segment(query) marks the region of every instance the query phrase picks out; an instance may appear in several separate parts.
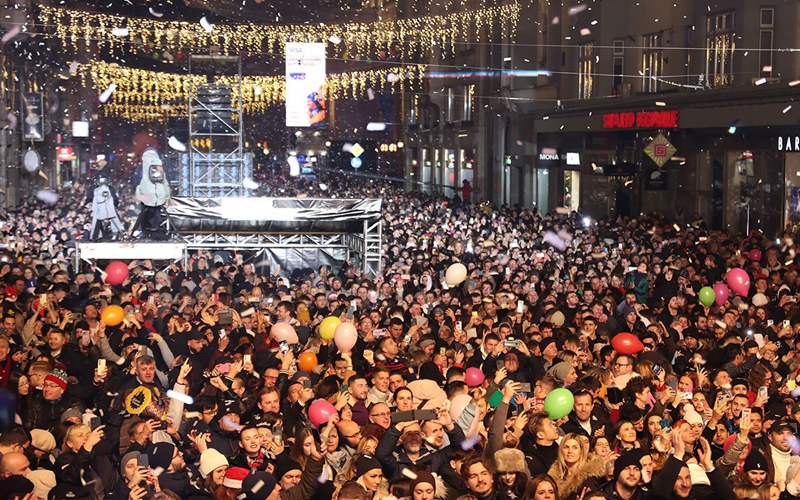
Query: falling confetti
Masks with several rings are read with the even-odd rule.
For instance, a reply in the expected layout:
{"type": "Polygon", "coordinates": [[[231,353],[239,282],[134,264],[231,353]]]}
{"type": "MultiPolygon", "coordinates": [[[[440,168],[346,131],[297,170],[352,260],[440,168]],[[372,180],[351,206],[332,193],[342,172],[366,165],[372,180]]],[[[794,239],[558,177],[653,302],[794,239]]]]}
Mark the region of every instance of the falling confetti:
{"type": "Polygon", "coordinates": [[[404,476],[412,480],[412,481],[416,479],[417,479],[417,474],[409,469],[408,468],[404,468],[401,473],[404,476]]]}
{"type": "Polygon", "coordinates": [[[99,98],[100,102],[105,104],[110,98],[116,88],[116,84],[115,83],[111,83],[106,90],[105,90],[100,94],[99,98]]]}
{"type": "Polygon", "coordinates": [[[200,24],[203,29],[208,33],[209,33],[213,32],[214,28],[209,22],[205,16],[203,16],[200,20],[200,24]]]}
{"type": "Polygon", "coordinates": [[[59,199],[59,195],[57,193],[47,190],[39,190],[36,195],[37,199],[47,204],[53,205],[57,203],[59,199]]]}
{"type": "Polygon", "coordinates": [[[250,190],[256,190],[259,188],[259,184],[254,181],[250,178],[244,178],[242,182],[243,187],[250,190]]]}
{"type": "Polygon", "coordinates": [[[560,238],[557,234],[549,230],[544,233],[543,239],[544,241],[560,251],[566,250],[566,244],[564,240],[560,238]]]}
{"type": "Polygon", "coordinates": [[[178,392],[169,389],[166,393],[167,397],[180,401],[187,405],[192,405],[194,402],[193,398],[189,395],[178,392]]]}
{"type": "Polygon", "coordinates": [[[19,25],[15,25],[3,35],[2,40],[3,44],[11,40],[18,34],[21,32],[21,26],[19,25]]]}
{"type": "Polygon", "coordinates": [[[185,145],[174,136],[172,136],[168,139],[168,143],[169,147],[177,151],[181,152],[185,152],[187,148],[186,147],[185,145]]]}
{"type": "Polygon", "coordinates": [[[372,131],[377,132],[384,131],[386,128],[386,124],[382,122],[371,122],[367,124],[366,129],[368,131],[372,131]]]}
{"type": "Polygon", "coordinates": [[[153,16],[157,18],[159,18],[163,17],[164,14],[155,10],[151,7],[149,9],[149,13],[153,16]]]}
{"type": "Polygon", "coordinates": [[[579,4],[569,8],[568,13],[569,16],[574,16],[584,11],[588,8],[588,4],[579,4]]]}
{"type": "Polygon", "coordinates": [[[393,83],[399,81],[399,77],[397,74],[393,73],[389,73],[387,76],[387,81],[391,83],[393,83]]]}
{"type": "Polygon", "coordinates": [[[8,126],[10,129],[15,129],[17,124],[17,119],[16,115],[12,112],[8,112],[7,114],[8,126]]]}
{"type": "Polygon", "coordinates": [[[371,88],[367,88],[367,90],[366,90],[368,98],[370,101],[375,99],[375,95],[373,89],[371,88]]]}
{"type": "Polygon", "coordinates": [[[129,32],[129,29],[124,27],[120,27],[122,28],[113,28],[112,31],[112,35],[118,37],[124,37],[128,36],[129,32]]]}
{"type": "Polygon", "coordinates": [[[323,191],[325,191],[329,188],[328,187],[326,184],[322,183],[319,184],[319,189],[323,191]]]}
{"type": "Polygon", "coordinates": [[[336,45],[340,44],[342,40],[338,37],[333,35],[329,37],[328,41],[329,41],[335,45],[336,45]]]}
{"type": "Polygon", "coordinates": [[[463,441],[459,444],[463,450],[467,450],[471,449],[478,443],[479,439],[480,439],[479,434],[475,434],[475,435],[468,437],[463,441]]]}

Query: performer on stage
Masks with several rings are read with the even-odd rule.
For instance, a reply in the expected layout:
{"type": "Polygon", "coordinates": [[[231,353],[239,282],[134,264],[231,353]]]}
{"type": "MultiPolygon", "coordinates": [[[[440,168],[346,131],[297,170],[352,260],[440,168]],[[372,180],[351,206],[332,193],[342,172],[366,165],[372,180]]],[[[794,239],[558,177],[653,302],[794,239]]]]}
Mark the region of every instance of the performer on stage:
{"type": "Polygon", "coordinates": [[[169,237],[163,225],[165,217],[162,212],[164,205],[170,200],[170,188],[164,172],[162,162],[154,148],[149,148],[142,154],[142,178],[136,190],[136,197],[141,203],[142,210],[133,228],[132,234],[137,228],[141,229],[143,238],[161,241],[166,241],[169,237]]]}
{"type": "Polygon", "coordinates": [[[102,239],[107,236],[104,231],[103,223],[107,221],[109,222],[113,234],[112,239],[117,241],[123,232],[123,228],[116,211],[116,206],[118,199],[117,193],[113,187],[109,185],[107,176],[101,172],[97,172],[93,174],[92,181],[95,187],[87,192],[87,203],[90,205],[92,213],[92,220],[89,239],[95,241],[102,239]]]}

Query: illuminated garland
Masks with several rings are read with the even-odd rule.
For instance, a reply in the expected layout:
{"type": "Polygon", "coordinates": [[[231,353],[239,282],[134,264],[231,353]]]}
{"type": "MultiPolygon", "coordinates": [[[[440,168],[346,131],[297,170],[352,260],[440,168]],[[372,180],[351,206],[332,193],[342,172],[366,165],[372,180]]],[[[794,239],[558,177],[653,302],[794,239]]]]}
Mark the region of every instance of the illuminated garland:
{"type": "MultiPolygon", "coordinates": [[[[150,71],[101,62],[96,62],[89,65],[79,65],[78,72],[84,86],[90,85],[99,94],[114,84],[115,88],[109,101],[101,107],[107,116],[115,116],[134,121],[160,121],[172,116],[186,116],[188,112],[187,100],[190,91],[198,85],[207,83],[205,75],[187,75],[150,71]]],[[[327,96],[333,99],[357,99],[364,95],[368,87],[396,91],[403,82],[408,82],[410,91],[421,90],[425,69],[425,65],[409,65],[405,67],[396,67],[373,70],[328,74],[326,81],[327,96]]],[[[250,114],[264,113],[268,107],[283,105],[285,98],[285,78],[281,76],[244,76],[241,83],[243,112],[250,114]]],[[[237,78],[226,76],[216,77],[215,83],[232,86],[234,102],[240,96],[237,78]]]]}
{"type": "Polygon", "coordinates": [[[378,49],[394,50],[399,57],[415,53],[430,53],[436,44],[454,53],[456,42],[473,38],[480,43],[483,27],[488,27],[488,40],[493,41],[495,27],[500,26],[500,36],[504,38],[515,34],[520,14],[520,6],[515,3],[442,15],[369,23],[270,25],[236,24],[216,25],[210,34],[197,23],[135,18],[44,6],[39,9],[39,22],[52,29],[62,42],[77,53],[80,43],[95,41],[99,51],[119,55],[134,50],[141,52],[151,49],[160,50],[184,50],[190,53],[204,53],[217,46],[221,54],[238,55],[245,53],[282,53],[286,42],[323,42],[337,38],[344,41],[345,49],[350,56],[372,57],[378,49]],[[127,27],[129,35],[125,37],[115,36],[111,31],[127,27]]]}

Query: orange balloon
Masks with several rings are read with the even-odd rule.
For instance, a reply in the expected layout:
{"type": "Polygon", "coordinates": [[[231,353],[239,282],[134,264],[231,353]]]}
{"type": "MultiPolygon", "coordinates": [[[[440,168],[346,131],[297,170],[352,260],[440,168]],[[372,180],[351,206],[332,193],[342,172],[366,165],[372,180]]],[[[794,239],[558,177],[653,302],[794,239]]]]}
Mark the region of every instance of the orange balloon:
{"type": "Polygon", "coordinates": [[[122,321],[124,317],[124,310],[118,305],[110,305],[104,309],[101,314],[101,320],[108,326],[115,326],[119,325],[122,321]]]}
{"type": "Polygon", "coordinates": [[[299,356],[297,365],[300,370],[311,373],[312,369],[317,366],[318,362],[316,355],[311,351],[303,351],[299,356]]]}

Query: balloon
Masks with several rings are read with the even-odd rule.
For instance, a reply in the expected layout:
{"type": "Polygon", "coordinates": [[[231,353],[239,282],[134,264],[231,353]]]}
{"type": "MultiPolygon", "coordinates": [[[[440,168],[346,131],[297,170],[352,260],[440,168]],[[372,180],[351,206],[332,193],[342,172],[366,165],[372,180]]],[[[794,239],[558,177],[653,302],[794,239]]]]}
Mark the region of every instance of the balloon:
{"type": "Polygon", "coordinates": [[[714,303],[716,298],[715,293],[713,288],[707,286],[702,288],[699,292],[699,300],[705,307],[709,307],[714,303]]]}
{"type": "Polygon", "coordinates": [[[350,352],[355,345],[358,338],[355,326],[351,323],[341,323],[335,330],[334,341],[340,352],[350,352]]]}
{"type": "Polygon", "coordinates": [[[750,250],[749,255],[750,260],[756,262],[760,262],[760,261],[762,257],[762,253],[758,248],[754,248],[750,250]]]}
{"type": "Polygon", "coordinates": [[[571,391],[565,388],[557,388],[550,392],[546,397],[544,403],[544,411],[548,413],[549,419],[556,420],[568,415],[572,411],[574,404],[574,397],[571,391]]]}
{"type": "Polygon", "coordinates": [[[612,340],[612,346],[617,353],[626,354],[634,354],[640,352],[644,349],[644,345],[642,343],[635,335],[628,333],[618,333],[612,340]]]}
{"type": "Polygon", "coordinates": [[[129,277],[129,270],[127,265],[120,261],[113,261],[106,267],[105,272],[107,274],[105,282],[112,285],[120,285],[129,277]]]}
{"type": "Polygon", "coordinates": [[[470,387],[475,387],[479,386],[484,382],[485,376],[482,371],[475,367],[471,367],[466,369],[465,376],[465,380],[466,384],[470,387]]]}
{"type": "Polygon", "coordinates": [[[450,286],[456,286],[462,283],[466,279],[467,275],[467,269],[462,263],[457,263],[450,265],[445,274],[445,282],[450,286]]]}
{"type": "Polygon", "coordinates": [[[499,405],[502,401],[503,395],[501,391],[497,390],[488,400],[490,407],[495,408],[499,406],[499,405]]]}
{"type": "Polygon", "coordinates": [[[285,341],[290,344],[295,344],[299,342],[299,340],[295,330],[290,324],[286,323],[277,323],[272,326],[271,331],[271,336],[278,342],[285,341]]]}
{"type": "Polygon", "coordinates": [[[101,320],[108,326],[115,326],[119,325],[122,321],[124,317],[124,310],[118,305],[109,305],[102,311],[101,316],[101,320]]]}
{"type": "Polygon", "coordinates": [[[465,408],[471,403],[472,397],[468,394],[459,394],[453,398],[453,399],[450,403],[450,409],[449,407],[450,414],[454,421],[457,421],[460,417],[465,408]]]}
{"type": "Polygon", "coordinates": [[[318,399],[311,404],[308,411],[309,419],[314,426],[318,427],[328,422],[329,417],[337,413],[337,412],[334,406],[326,400],[318,399]]]}
{"type": "Polygon", "coordinates": [[[749,293],[750,278],[746,271],[740,268],[735,268],[728,272],[727,279],[730,289],[741,296],[747,297],[749,293]]]}
{"type": "Polygon", "coordinates": [[[300,370],[311,373],[310,372],[317,366],[318,362],[317,358],[314,352],[310,351],[303,351],[299,356],[297,365],[300,370]]]}
{"type": "Polygon", "coordinates": [[[320,337],[324,340],[333,340],[336,328],[341,324],[341,320],[338,317],[332,316],[326,318],[322,321],[320,325],[319,330],[320,337]]]}
{"type": "Polygon", "coordinates": [[[729,295],[729,290],[727,286],[721,283],[717,283],[719,284],[714,285],[713,289],[715,293],[715,303],[719,306],[723,306],[728,299],[729,295]]]}

